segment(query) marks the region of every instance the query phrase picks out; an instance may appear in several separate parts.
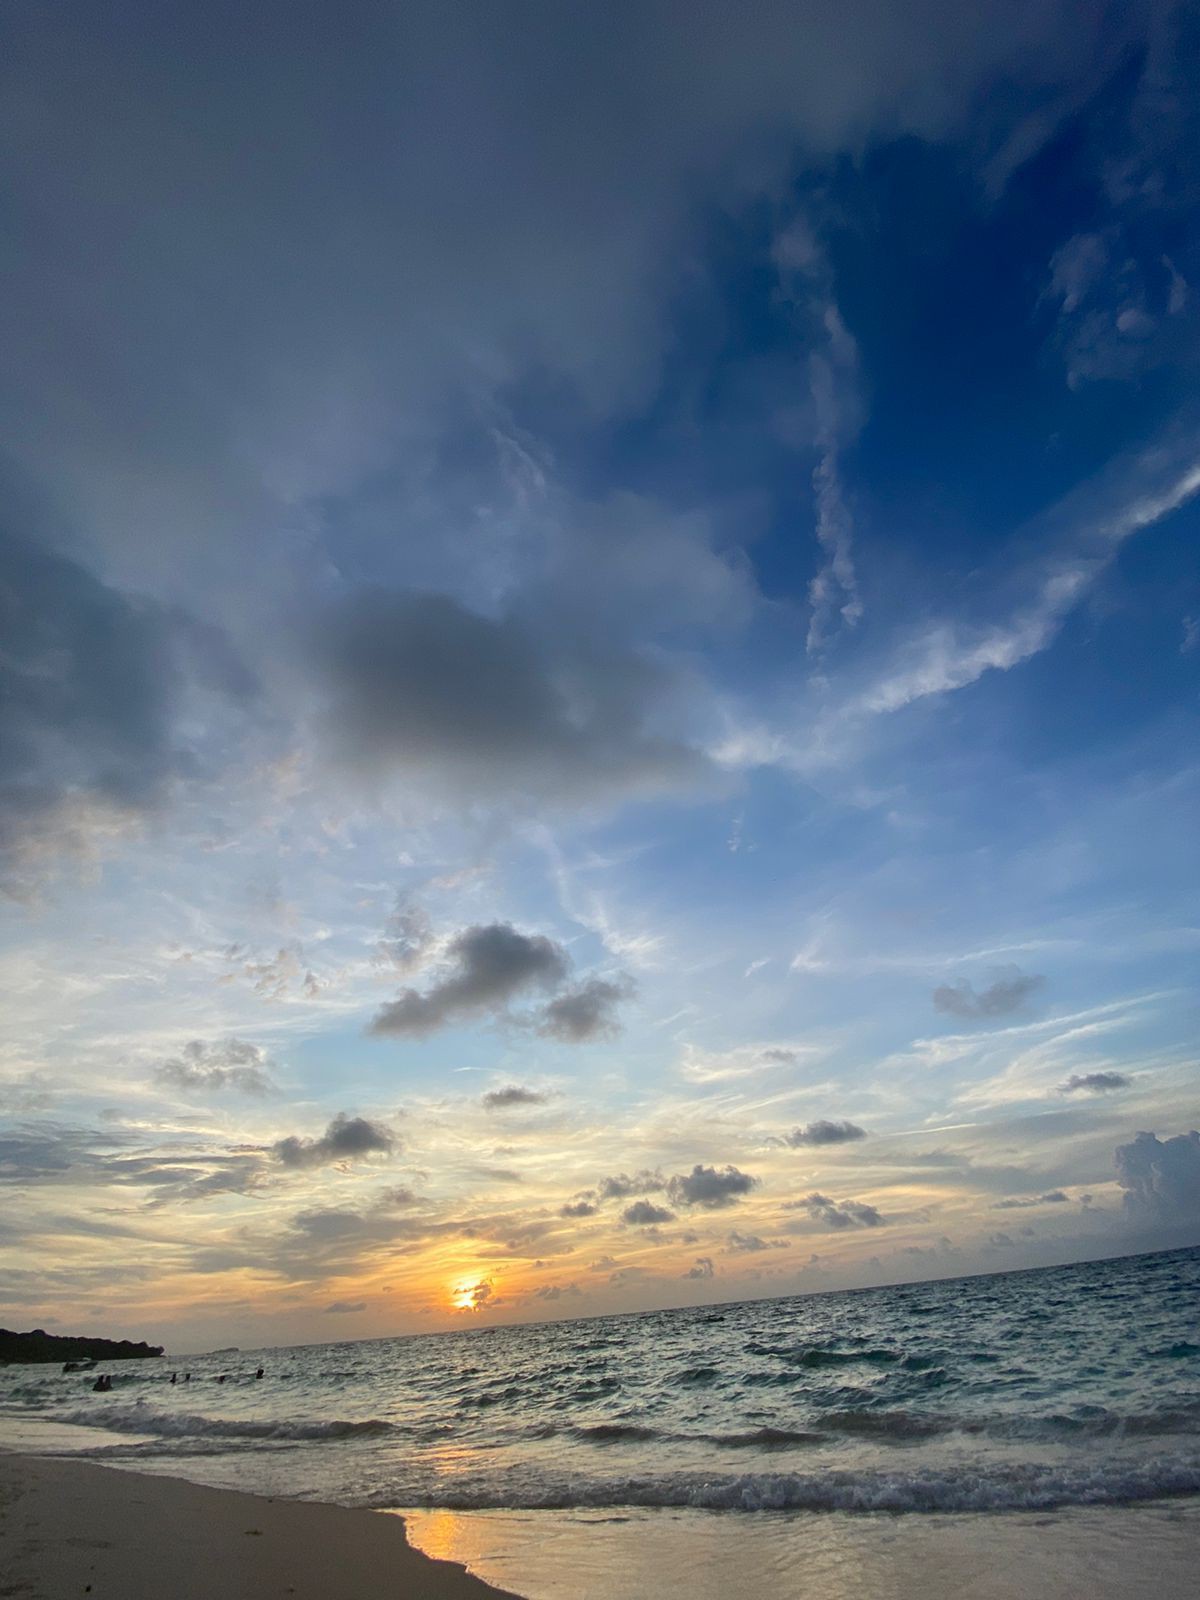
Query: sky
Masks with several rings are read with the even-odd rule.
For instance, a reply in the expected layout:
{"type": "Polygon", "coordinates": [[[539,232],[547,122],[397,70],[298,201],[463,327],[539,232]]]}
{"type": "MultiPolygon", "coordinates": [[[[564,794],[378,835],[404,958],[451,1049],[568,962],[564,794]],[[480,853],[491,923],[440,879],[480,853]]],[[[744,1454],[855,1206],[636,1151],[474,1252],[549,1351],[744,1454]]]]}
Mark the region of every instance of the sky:
{"type": "Polygon", "coordinates": [[[1200,671],[1200,158],[1193,9],[1136,0],[864,0],[433,3],[12,4],[2,19],[0,367],[0,1322],[206,1348],[366,1337],[995,1271],[1200,1242],[1196,997],[1200,671]]]}

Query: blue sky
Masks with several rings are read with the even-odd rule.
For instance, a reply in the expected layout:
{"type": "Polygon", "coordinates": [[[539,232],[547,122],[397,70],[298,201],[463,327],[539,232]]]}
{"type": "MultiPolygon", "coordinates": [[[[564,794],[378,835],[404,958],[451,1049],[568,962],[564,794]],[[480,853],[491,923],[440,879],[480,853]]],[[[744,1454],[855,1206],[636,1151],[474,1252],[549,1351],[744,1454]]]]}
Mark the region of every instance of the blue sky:
{"type": "Polygon", "coordinates": [[[1186,75],[1195,23],[1181,6],[856,4],[781,5],[611,8],[350,5],[344,11],[126,6],[120,27],[84,8],[13,8],[3,94],[6,200],[0,806],[5,1027],[0,1056],[5,1321],[247,1345],[719,1299],[984,1270],[1194,1242],[1200,1234],[1196,1085],[1197,692],[1200,687],[1199,138],[1186,75]]]}

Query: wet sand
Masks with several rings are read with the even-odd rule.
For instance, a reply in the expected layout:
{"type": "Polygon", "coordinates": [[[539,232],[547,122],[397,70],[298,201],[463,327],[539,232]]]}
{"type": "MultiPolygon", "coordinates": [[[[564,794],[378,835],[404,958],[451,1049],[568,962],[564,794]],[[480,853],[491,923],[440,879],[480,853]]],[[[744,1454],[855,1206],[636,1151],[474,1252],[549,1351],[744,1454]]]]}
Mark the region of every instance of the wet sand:
{"type": "Polygon", "coordinates": [[[516,1588],[534,1600],[773,1600],[1124,1600],[1150,1592],[1156,1600],[1193,1600],[1200,1591],[1200,1499],[1188,1498],[1129,1506],[1070,1507],[1060,1511],[953,1514],[718,1513],[700,1511],[478,1512],[421,1511],[405,1513],[410,1541],[430,1554],[465,1561],[487,1581],[516,1588]]]}
{"type": "Polygon", "coordinates": [[[460,1565],[431,1559],[409,1546],[400,1519],[320,1504],[263,1498],[83,1463],[0,1454],[0,1594],[25,1600],[213,1600],[447,1600],[502,1600],[505,1593],[473,1577],[460,1565]]]}

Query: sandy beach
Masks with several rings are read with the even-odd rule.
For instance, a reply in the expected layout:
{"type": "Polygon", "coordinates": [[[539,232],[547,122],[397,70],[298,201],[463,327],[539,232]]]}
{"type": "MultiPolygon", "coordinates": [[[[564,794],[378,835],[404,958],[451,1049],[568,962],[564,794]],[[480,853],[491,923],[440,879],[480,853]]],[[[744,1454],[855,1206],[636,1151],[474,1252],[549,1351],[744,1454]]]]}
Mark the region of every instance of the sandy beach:
{"type": "Polygon", "coordinates": [[[265,1600],[275,1597],[312,1600],[501,1600],[505,1593],[486,1584],[455,1563],[431,1559],[409,1546],[401,1519],[327,1505],[264,1498],[80,1463],[0,1454],[0,1593],[26,1600],[66,1600],[85,1595],[104,1600],[265,1600]]]}

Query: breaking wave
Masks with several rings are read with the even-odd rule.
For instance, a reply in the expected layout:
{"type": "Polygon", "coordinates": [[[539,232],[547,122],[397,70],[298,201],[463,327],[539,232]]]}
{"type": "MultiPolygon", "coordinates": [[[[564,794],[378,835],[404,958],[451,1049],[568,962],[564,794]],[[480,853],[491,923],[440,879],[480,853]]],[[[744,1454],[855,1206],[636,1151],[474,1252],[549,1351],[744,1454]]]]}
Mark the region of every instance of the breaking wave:
{"type": "Polygon", "coordinates": [[[436,1506],[454,1510],[569,1510],[619,1508],[698,1509],[739,1512],[794,1511],[892,1514],[954,1512],[1042,1511],[1075,1506],[1131,1504],[1200,1492],[1200,1456],[1083,1468],[1026,1466],[982,1471],[920,1471],[912,1474],[834,1472],[818,1474],[756,1473],[726,1476],[686,1474],[589,1480],[542,1481],[523,1487],[504,1480],[439,1485],[436,1493],[378,1492],[364,1502],[375,1509],[436,1506]]]}
{"type": "Polygon", "coordinates": [[[68,1412],[57,1419],[71,1424],[168,1439],[212,1439],[310,1442],[378,1436],[400,1432],[395,1425],[380,1419],[353,1420],[341,1419],[293,1421],[215,1418],[185,1413],[165,1414],[134,1406],[126,1408],[68,1412]]]}

